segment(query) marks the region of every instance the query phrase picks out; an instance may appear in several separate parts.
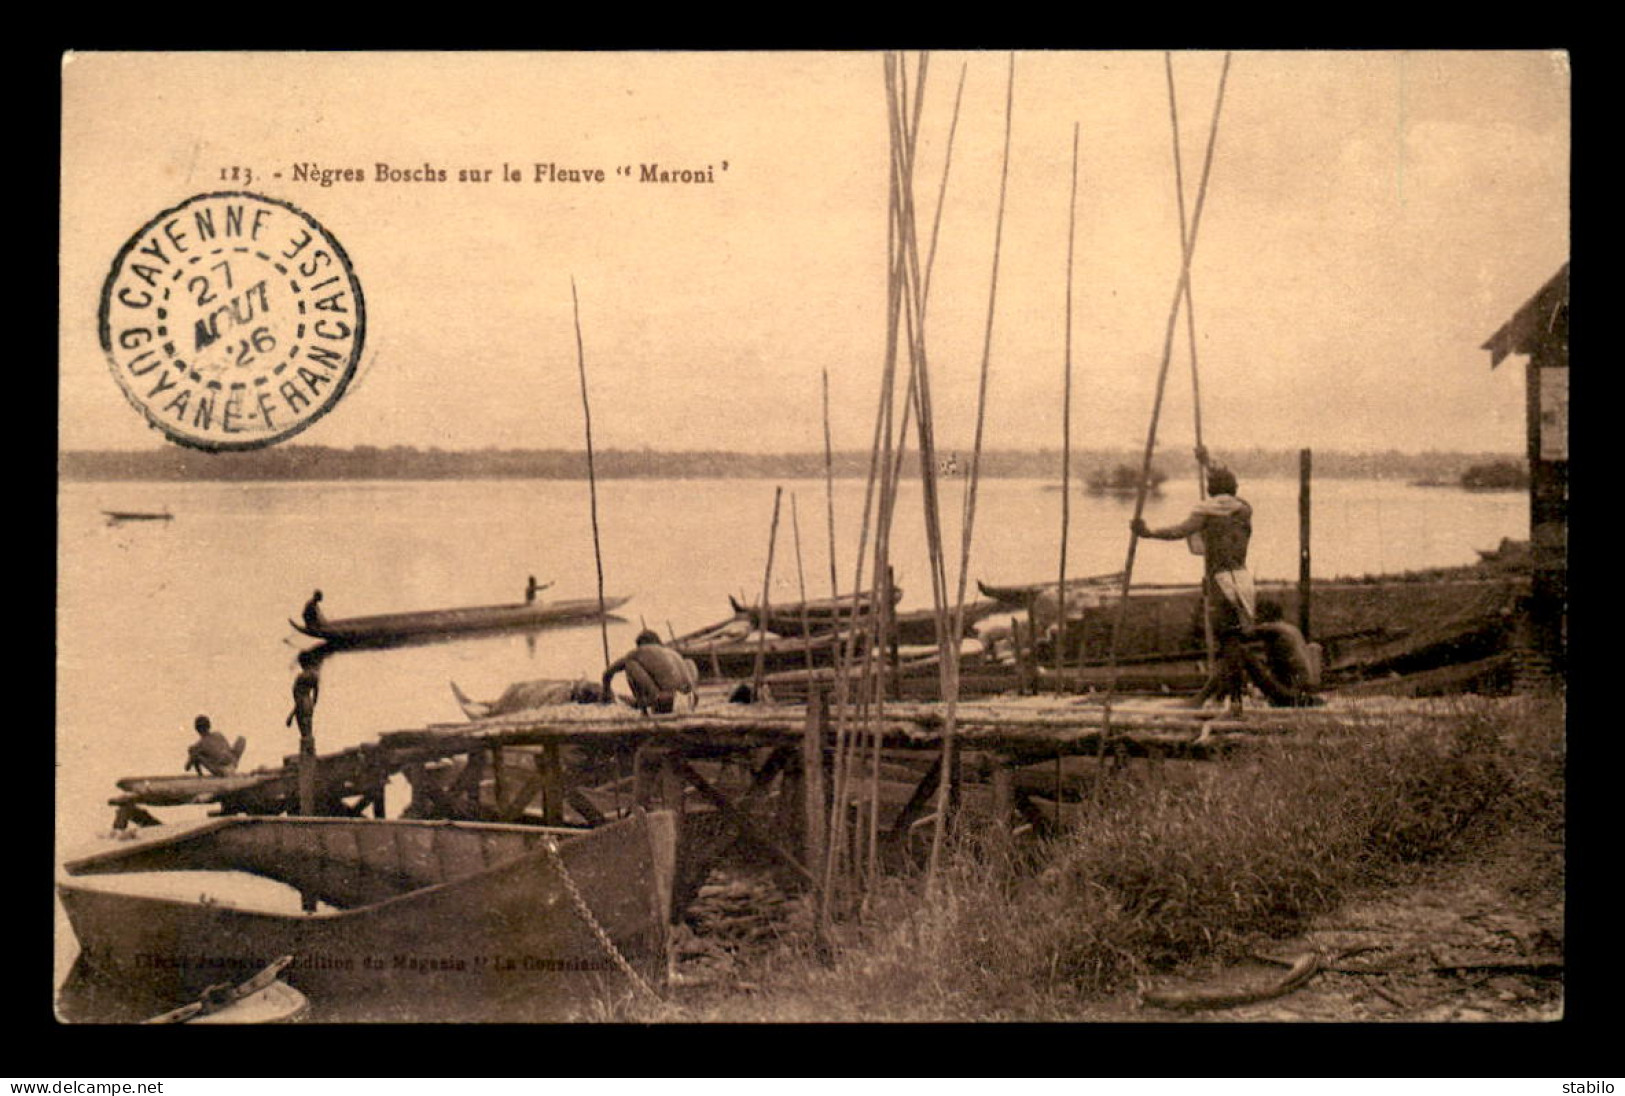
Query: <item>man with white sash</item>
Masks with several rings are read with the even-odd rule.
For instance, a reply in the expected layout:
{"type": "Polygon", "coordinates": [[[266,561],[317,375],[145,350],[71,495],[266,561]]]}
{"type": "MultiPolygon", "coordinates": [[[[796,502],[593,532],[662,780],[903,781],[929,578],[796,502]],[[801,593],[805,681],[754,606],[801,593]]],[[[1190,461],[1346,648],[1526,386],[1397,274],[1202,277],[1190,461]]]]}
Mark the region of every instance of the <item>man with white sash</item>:
{"type": "Polygon", "coordinates": [[[1252,530],[1252,506],[1237,496],[1237,477],[1220,462],[1211,461],[1204,447],[1197,447],[1196,456],[1206,474],[1208,497],[1198,502],[1184,522],[1154,530],[1137,517],[1130,525],[1136,536],[1167,540],[1185,539],[1193,554],[1204,556],[1204,580],[1210,622],[1219,647],[1215,677],[1203,691],[1203,699],[1214,693],[1229,701],[1231,714],[1239,717],[1246,680],[1244,637],[1256,622],[1256,596],[1254,582],[1245,562],[1252,530]]]}

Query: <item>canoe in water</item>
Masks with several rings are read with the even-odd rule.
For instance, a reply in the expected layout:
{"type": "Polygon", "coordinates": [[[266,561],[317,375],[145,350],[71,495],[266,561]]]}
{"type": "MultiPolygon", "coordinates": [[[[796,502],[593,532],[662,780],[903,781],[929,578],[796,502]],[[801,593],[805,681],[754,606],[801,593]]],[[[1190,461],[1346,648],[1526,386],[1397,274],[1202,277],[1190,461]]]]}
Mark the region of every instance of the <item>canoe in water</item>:
{"type": "Polygon", "coordinates": [[[408,612],[326,620],[315,626],[290,620],[290,624],[301,633],[336,644],[387,643],[416,637],[461,632],[527,628],[591,622],[626,603],[628,597],[612,597],[601,602],[593,598],[408,612]]]}

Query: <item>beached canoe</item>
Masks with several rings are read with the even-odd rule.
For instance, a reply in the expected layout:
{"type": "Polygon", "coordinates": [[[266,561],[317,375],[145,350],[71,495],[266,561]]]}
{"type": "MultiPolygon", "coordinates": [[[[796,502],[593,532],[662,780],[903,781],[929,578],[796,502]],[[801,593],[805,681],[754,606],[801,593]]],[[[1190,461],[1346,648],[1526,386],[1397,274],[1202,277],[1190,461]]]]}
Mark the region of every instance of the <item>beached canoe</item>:
{"type": "Polygon", "coordinates": [[[675,861],[675,824],[669,811],[641,813],[587,832],[504,824],[322,818],[226,819],[176,829],[66,863],[57,891],[87,964],[105,978],[141,984],[179,1000],[199,997],[209,986],[260,970],[278,955],[294,956],[281,978],[314,1002],[313,1019],[327,1021],[554,1021],[578,1015],[606,992],[623,992],[630,979],[598,933],[645,980],[660,977],[675,861]]]}
{"type": "MultiPolygon", "coordinates": [[[[828,617],[819,618],[809,615],[805,622],[795,610],[782,610],[771,606],[769,613],[764,616],[752,609],[752,620],[760,626],[765,623],[767,631],[783,637],[818,636],[845,629],[845,621],[839,625],[828,617]]],[[[928,645],[937,643],[937,623],[934,609],[920,609],[893,613],[892,634],[898,643],[904,645],[928,645]]],[[[976,601],[965,607],[964,636],[973,635],[976,622],[1000,608],[998,602],[976,601]]]]}
{"type": "MultiPolygon", "coordinates": [[[[1058,590],[1058,582],[1042,582],[1013,585],[995,585],[978,580],[978,587],[984,597],[991,599],[1005,606],[1019,608],[1025,607],[1039,593],[1058,590]]],[[[1122,581],[1122,572],[1067,579],[1067,589],[1110,586],[1118,584],[1122,581]]]]}
{"type": "Polygon", "coordinates": [[[543,627],[590,622],[626,603],[629,597],[611,597],[601,602],[592,598],[397,613],[325,620],[318,627],[290,620],[290,624],[301,633],[338,645],[383,644],[418,637],[463,632],[543,627]]]}
{"type": "MultiPolygon", "coordinates": [[[[834,598],[810,599],[804,602],[792,602],[781,605],[769,604],[769,613],[775,618],[793,618],[798,621],[805,615],[814,624],[825,628],[850,621],[854,615],[865,615],[874,603],[874,596],[869,591],[858,594],[847,594],[834,598]]],[[[730,595],[729,601],[737,616],[745,616],[760,627],[761,607],[755,604],[746,605],[730,595]]],[[[904,590],[898,586],[892,586],[892,599],[895,605],[901,598],[904,590]]]]}

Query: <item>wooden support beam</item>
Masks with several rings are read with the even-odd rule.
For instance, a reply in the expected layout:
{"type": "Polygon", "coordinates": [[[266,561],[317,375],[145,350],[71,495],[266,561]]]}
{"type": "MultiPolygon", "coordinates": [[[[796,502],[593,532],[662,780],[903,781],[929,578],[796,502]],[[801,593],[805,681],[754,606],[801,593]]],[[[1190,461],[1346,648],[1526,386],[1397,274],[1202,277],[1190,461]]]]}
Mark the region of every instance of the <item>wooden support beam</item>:
{"type": "Polygon", "coordinates": [[[564,793],[564,800],[592,827],[598,827],[608,822],[609,818],[584,794],[578,789],[571,788],[564,793]]]}
{"type": "Polygon", "coordinates": [[[894,838],[900,838],[906,835],[911,824],[920,817],[935,791],[940,778],[942,767],[940,752],[935,758],[931,766],[921,778],[910,798],[892,824],[891,833],[894,838]]]}
{"type": "Polygon", "coordinates": [[[498,742],[492,744],[489,751],[490,764],[493,777],[495,800],[499,807],[499,813],[504,813],[502,806],[507,800],[506,790],[507,780],[504,763],[503,746],[498,742]]]}
{"type": "Polygon", "coordinates": [[[753,819],[708,782],[681,757],[674,754],[668,758],[668,768],[685,780],[711,805],[737,826],[739,837],[747,840],[778,857],[810,882],[814,878],[808,868],[793,854],[761,831],[753,819]]]}
{"type": "Polygon", "coordinates": [[[543,822],[548,825],[562,825],[564,820],[563,810],[565,802],[565,776],[561,760],[559,743],[545,744],[535,760],[542,783],[543,807],[543,822]]]}

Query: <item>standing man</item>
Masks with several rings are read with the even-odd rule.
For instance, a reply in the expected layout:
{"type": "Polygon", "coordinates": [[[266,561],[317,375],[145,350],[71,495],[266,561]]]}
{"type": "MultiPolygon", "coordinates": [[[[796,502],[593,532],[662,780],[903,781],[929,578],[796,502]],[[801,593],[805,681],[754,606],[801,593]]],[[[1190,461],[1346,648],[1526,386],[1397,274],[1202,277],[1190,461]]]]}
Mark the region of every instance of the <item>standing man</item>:
{"type": "MultiPolygon", "coordinates": [[[[1252,506],[1236,495],[1238,487],[1235,475],[1221,463],[1211,461],[1205,447],[1196,448],[1196,458],[1206,474],[1208,497],[1198,503],[1182,523],[1160,529],[1149,529],[1142,519],[1135,518],[1130,525],[1135,536],[1169,540],[1186,539],[1192,553],[1204,556],[1204,585],[1213,631],[1219,642],[1219,656],[1214,679],[1219,697],[1228,699],[1232,717],[1240,717],[1247,673],[1243,640],[1256,621],[1254,581],[1245,564],[1251,535],[1252,506]]],[[[1211,692],[1205,686],[1203,699],[1211,692]]]]}
{"type": "Polygon", "coordinates": [[[314,651],[305,651],[298,656],[300,671],[294,680],[292,688],[293,708],[285,721],[285,726],[292,726],[297,719],[302,742],[313,739],[313,714],[319,693],[321,656],[314,651]]]}
{"type": "Polygon", "coordinates": [[[188,758],[185,771],[190,772],[195,769],[199,775],[225,776],[234,772],[241,754],[243,740],[239,740],[239,746],[235,749],[223,735],[212,729],[210,719],[205,715],[198,715],[194,722],[195,731],[199,737],[188,749],[188,758]]]}
{"type": "Polygon", "coordinates": [[[642,713],[670,713],[674,707],[676,695],[681,692],[690,695],[692,706],[697,704],[696,684],[698,677],[697,666],[674,650],[663,645],[655,631],[645,630],[637,636],[635,649],[612,664],[603,674],[601,684],[603,703],[612,703],[611,679],[618,672],[623,672],[634,693],[634,703],[642,713]]]}
{"type": "Polygon", "coordinates": [[[537,594],[553,585],[551,581],[545,584],[538,584],[534,575],[529,575],[525,595],[525,603],[530,604],[534,603],[537,594]]]}

